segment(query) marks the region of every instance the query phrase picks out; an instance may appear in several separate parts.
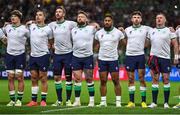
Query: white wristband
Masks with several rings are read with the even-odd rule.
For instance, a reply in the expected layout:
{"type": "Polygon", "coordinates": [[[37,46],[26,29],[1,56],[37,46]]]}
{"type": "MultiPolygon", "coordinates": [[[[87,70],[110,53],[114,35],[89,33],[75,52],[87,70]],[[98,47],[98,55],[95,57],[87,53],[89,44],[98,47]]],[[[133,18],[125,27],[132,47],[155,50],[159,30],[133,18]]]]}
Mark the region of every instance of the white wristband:
{"type": "Polygon", "coordinates": [[[174,59],[177,59],[178,61],[178,55],[176,53],[174,59]]]}

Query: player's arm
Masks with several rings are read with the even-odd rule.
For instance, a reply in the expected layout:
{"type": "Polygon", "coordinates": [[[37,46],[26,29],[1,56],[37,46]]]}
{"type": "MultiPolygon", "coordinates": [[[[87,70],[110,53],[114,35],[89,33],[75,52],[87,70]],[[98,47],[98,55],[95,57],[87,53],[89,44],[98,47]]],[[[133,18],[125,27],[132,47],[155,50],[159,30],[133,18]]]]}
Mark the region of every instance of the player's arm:
{"type": "Polygon", "coordinates": [[[26,26],[28,29],[30,25],[36,22],[33,20],[29,20],[31,21],[27,21],[25,25],[26,25],[26,26]]]}
{"type": "Polygon", "coordinates": [[[93,22],[88,25],[92,26],[97,30],[101,29],[100,28],[100,25],[98,23],[94,22],[93,22]]]}
{"type": "Polygon", "coordinates": [[[150,35],[150,31],[154,28],[152,28],[148,26],[147,27],[147,33],[145,41],[144,48],[150,48],[151,46],[150,35]]]}
{"type": "Polygon", "coordinates": [[[95,35],[93,43],[93,48],[94,52],[98,53],[99,51],[100,44],[99,41],[99,34],[98,33],[100,32],[96,32],[95,35]]]}
{"type": "Polygon", "coordinates": [[[54,50],[54,38],[50,39],[48,41],[48,47],[53,50],[54,50]]]}
{"type": "Polygon", "coordinates": [[[145,41],[145,46],[144,47],[146,48],[150,48],[151,47],[151,43],[149,38],[146,38],[145,41]]]}
{"type": "Polygon", "coordinates": [[[126,48],[127,42],[127,36],[125,32],[125,29],[122,27],[118,27],[119,30],[123,33],[124,37],[124,39],[121,39],[119,44],[121,44],[122,42],[123,46],[125,46],[126,48]]]}
{"type": "Polygon", "coordinates": [[[0,39],[3,44],[7,45],[7,38],[4,33],[2,28],[1,30],[0,28],[0,39]]]}
{"type": "Polygon", "coordinates": [[[99,41],[95,39],[93,43],[93,46],[94,52],[98,53],[99,52],[99,48],[100,46],[99,41]]]}
{"type": "Polygon", "coordinates": [[[180,27],[180,26],[179,24],[176,28],[177,31],[180,27]]]}
{"type": "Polygon", "coordinates": [[[7,37],[5,36],[1,38],[2,43],[6,45],[7,45],[7,37]]]}
{"type": "Polygon", "coordinates": [[[177,38],[173,38],[172,40],[171,38],[171,44],[173,45],[174,51],[174,55],[175,53],[174,58],[174,64],[178,64],[178,59],[179,51],[179,47],[178,43],[177,38]]]}

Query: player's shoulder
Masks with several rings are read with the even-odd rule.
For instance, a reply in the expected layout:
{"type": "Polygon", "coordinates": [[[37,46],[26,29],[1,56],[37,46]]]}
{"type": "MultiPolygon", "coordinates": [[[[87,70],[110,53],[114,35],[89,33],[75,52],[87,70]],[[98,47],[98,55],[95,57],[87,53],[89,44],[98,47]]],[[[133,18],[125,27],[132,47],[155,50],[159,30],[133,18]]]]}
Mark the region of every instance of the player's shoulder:
{"type": "Polygon", "coordinates": [[[8,24],[4,26],[5,30],[7,28],[11,28],[12,26],[12,24],[8,24]]]}
{"type": "Polygon", "coordinates": [[[52,26],[58,24],[55,22],[57,21],[53,21],[51,22],[47,25],[52,26]]]}
{"type": "Polygon", "coordinates": [[[164,27],[163,30],[167,32],[172,33],[169,27],[164,27]]]}
{"type": "Polygon", "coordinates": [[[45,29],[50,30],[52,29],[48,26],[48,25],[47,23],[44,27],[45,29]]]}
{"type": "Polygon", "coordinates": [[[127,30],[134,28],[131,26],[129,26],[124,29],[127,30]]]}
{"type": "Polygon", "coordinates": [[[104,28],[102,28],[96,32],[96,34],[103,33],[105,32],[104,28]]]}
{"type": "Polygon", "coordinates": [[[133,29],[133,27],[131,26],[129,26],[125,28],[125,32],[132,31],[133,29]]]}
{"type": "Polygon", "coordinates": [[[22,25],[18,27],[21,27],[19,28],[26,29],[26,26],[24,25],[22,25]]]}
{"type": "Polygon", "coordinates": [[[95,26],[91,25],[87,25],[86,28],[91,29],[95,29],[95,26]]]}
{"type": "Polygon", "coordinates": [[[69,20],[65,20],[65,23],[77,23],[75,21],[69,20]]]}
{"type": "Polygon", "coordinates": [[[75,27],[70,31],[74,31],[78,30],[78,28],[77,26],[75,27]]]}
{"type": "Polygon", "coordinates": [[[180,28],[177,28],[176,31],[178,33],[180,33],[180,28]]]}
{"type": "Polygon", "coordinates": [[[32,23],[32,25],[31,23],[29,27],[32,28],[37,27],[37,24],[36,23],[32,23]]]}
{"type": "Polygon", "coordinates": [[[118,28],[114,27],[113,30],[116,31],[121,32],[118,28]]]}

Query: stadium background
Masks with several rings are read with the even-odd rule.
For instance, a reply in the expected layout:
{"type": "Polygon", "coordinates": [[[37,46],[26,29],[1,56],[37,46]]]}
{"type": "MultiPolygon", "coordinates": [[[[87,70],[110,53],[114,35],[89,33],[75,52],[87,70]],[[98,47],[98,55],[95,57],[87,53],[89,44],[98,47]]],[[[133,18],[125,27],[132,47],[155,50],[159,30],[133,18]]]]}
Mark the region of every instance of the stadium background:
{"type": "MultiPolygon", "coordinates": [[[[91,20],[89,21],[93,22],[94,21],[98,23],[102,26],[103,18],[104,14],[109,13],[111,13],[114,17],[114,25],[117,27],[122,26],[125,28],[131,25],[130,18],[130,14],[135,10],[139,10],[142,12],[143,16],[143,24],[154,27],[155,15],[159,12],[163,12],[166,14],[168,22],[167,21],[167,26],[171,26],[175,27],[180,24],[180,1],[178,0],[0,0],[0,27],[3,27],[4,23],[5,22],[10,21],[10,12],[15,9],[16,9],[20,10],[23,14],[22,24],[29,20],[34,20],[35,15],[34,14],[37,8],[40,8],[45,10],[47,14],[46,23],[48,23],[54,20],[55,20],[54,14],[56,6],[60,5],[64,5],[67,11],[66,18],[67,19],[76,21],[76,16],[78,10],[82,10],[87,11],[91,20]]],[[[0,71],[2,71],[0,75],[2,78],[2,76],[6,76],[3,72],[5,69],[4,59],[6,50],[5,46],[0,42],[0,71]]],[[[120,67],[124,67],[125,53],[125,49],[124,47],[120,47],[119,54],[119,59],[120,67]]],[[[28,55],[30,51],[28,44],[26,48],[27,60],[27,64],[28,66],[29,55],[28,55]]],[[[146,60],[148,60],[149,49],[145,49],[146,55],[146,60]]],[[[50,64],[50,71],[52,66],[50,64]]],[[[173,59],[173,55],[172,53],[172,57],[173,59]]]]}

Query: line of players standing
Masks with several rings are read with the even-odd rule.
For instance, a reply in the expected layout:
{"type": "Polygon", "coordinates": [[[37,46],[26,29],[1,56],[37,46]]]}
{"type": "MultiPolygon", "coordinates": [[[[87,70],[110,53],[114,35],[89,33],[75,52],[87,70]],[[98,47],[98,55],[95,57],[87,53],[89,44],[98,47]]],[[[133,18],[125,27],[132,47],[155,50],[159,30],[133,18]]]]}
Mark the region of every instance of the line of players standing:
{"type": "MultiPolygon", "coordinates": [[[[157,101],[159,85],[159,79],[160,73],[162,74],[164,87],[164,108],[169,108],[168,101],[169,101],[170,89],[169,75],[171,70],[170,55],[170,46],[173,45],[174,51],[174,64],[178,64],[179,51],[177,37],[180,37],[180,27],[176,31],[171,27],[165,27],[166,18],[162,12],[156,15],[156,27],[152,28],[141,24],[142,20],[142,14],[138,11],[134,11],[131,15],[132,26],[128,27],[125,30],[123,27],[115,28],[113,24],[113,16],[107,13],[104,17],[104,25],[101,29],[97,23],[88,23],[88,14],[83,11],[79,11],[77,17],[77,22],[65,20],[66,11],[63,6],[57,6],[55,13],[56,20],[47,25],[45,23],[45,12],[39,9],[36,13],[35,21],[27,21],[26,26],[21,24],[22,13],[17,10],[11,11],[11,23],[5,25],[0,32],[1,41],[7,45],[7,51],[5,59],[7,72],[8,72],[8,84],[10,101],[6,106],[22,106],[22,99],[24,91],[24,83],[23,70],[25,66],[25,45],[27,40],[29,40],[31,49],[29,64],[31,74],[32,88],[32,99],[26,106],[38,106],[37,97],[39,89],[38,82],[40,79],[41,83],[41,99],[40,106],[46,106],[46,98],[48,90],[47,77],[47,72],[49,64],[49,48],[53,49],[54,53],[53,58],[53,69],[56,92],[58,99],[52,106],[59,106],[63,105],[62,96],[62,89],[61,74],[64,67],[66,79],[66,106],[81,106],[80,99],[82,80],[82,73],[84,72],[89,94],[89,102],[88,106],[93,107],[94,105],[94,94],[93,69],[94,65],[93,60],[93,47],[98,48],[98,61],[100,80],[101,103],[96,106],[107,106],[106,99],[107,88],[106,86],[108,73],[110,73],[114,85],[114,89],[116,96],[116,107],[121,107],[121,88],[119,80],[119,75],[118,52],[119,42],[123,42],[126,47],[126,60],[125,65],[128,72],[129,81],[128,85],[129,97],[130,100],[126,107],[135,107],[134,98],[134,94],[136,89],[134,81],[135,81],[135,71],[137,68],[140,85],[140,89],[142,100],[141,105],[143,109],[149,107],[152,108],[157,107],[157,101]],[[151,70],[152,80],[152,102],[148,107],[146,102],[146,84],[144,79],[145,71],[145,61],[144,48],[146,47],[151,47],[150,56],[148,63],[151,70]],[[72,80],[72,73],[74,76],[74,82],[75,100],[73,105],[70,100],[71,96],[73,83],[72,80]],[[16,77],[18,81],[18,86],[17,97],[16,94],[14,82],[16,77]]],[[[180,103],[173,107],[178,108],[180,107],[180,103]]]]}

